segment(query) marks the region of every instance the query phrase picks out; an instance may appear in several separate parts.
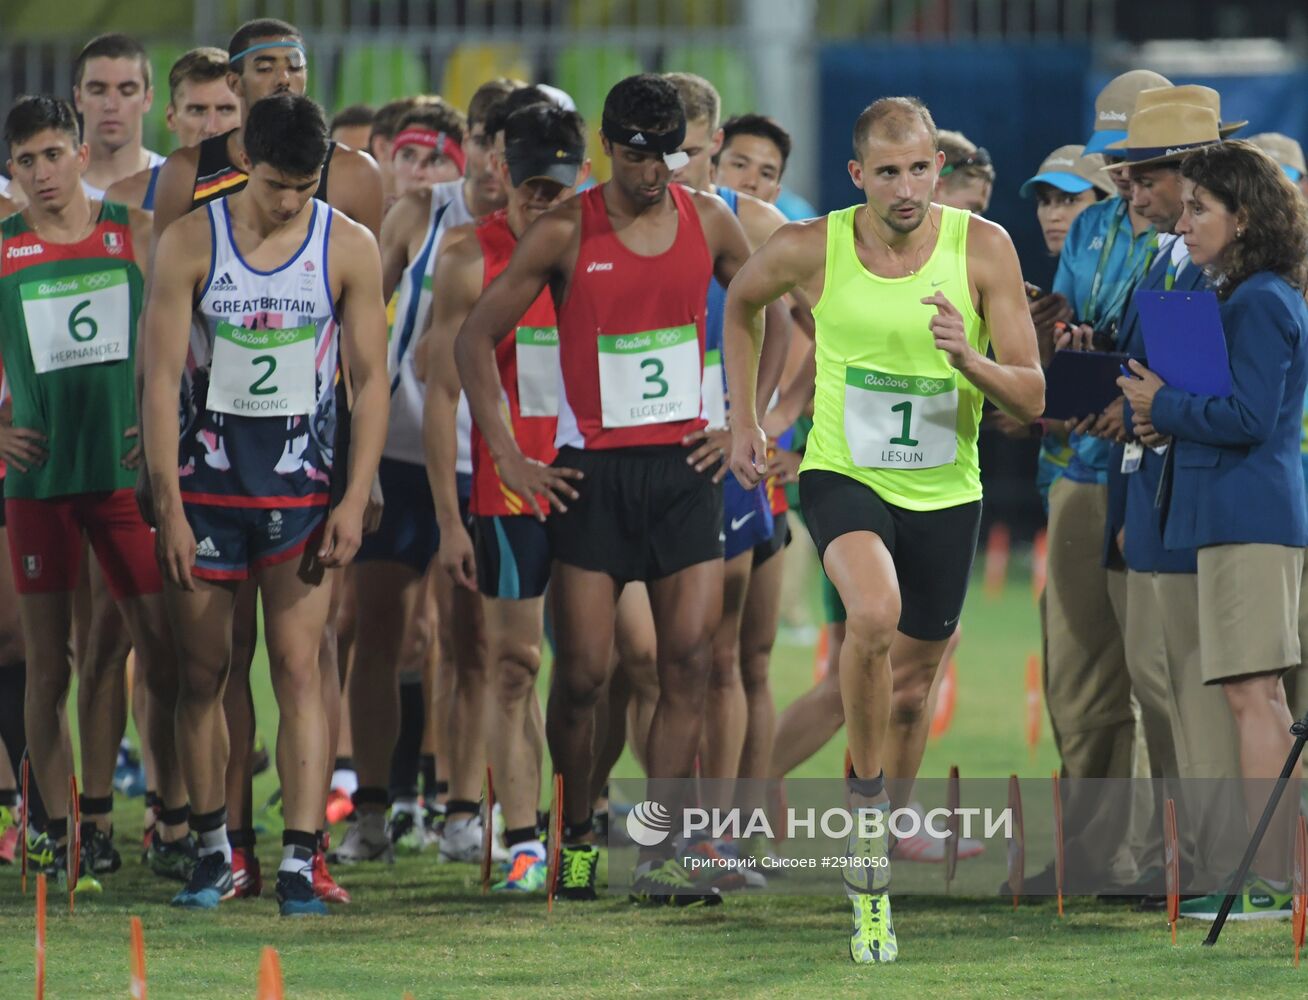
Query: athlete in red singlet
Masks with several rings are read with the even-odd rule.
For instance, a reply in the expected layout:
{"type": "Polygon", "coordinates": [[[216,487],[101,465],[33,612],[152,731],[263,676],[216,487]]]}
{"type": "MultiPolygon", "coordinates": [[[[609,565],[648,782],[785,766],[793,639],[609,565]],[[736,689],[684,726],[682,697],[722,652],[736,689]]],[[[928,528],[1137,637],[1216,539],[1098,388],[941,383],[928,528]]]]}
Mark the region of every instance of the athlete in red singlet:
{"type": "MultiPolygon", "coordinates": [[[[507,269],[482,295],[457,338],[455,354],[465,391],[504,484],[544,516],[536,497],[543,494],[557,510],[547,520],[552,551],[557,672],[547,728],[554,766],[564,777],[564,848],[558,891],[564,898],[593,898],[598,855],[592,830],[590,790],[595,704],[611,669],[616,603],[626,582],[647,581],[656,624],[660,694],[646,749],[650,776],[662,779],[687,779],[699,744],[712,632],[720,615],[722,595],[722,505],[720,484],[691,465],[682,438],[706,425],[701,413],[705,299],[710,275],[727,285],[748,256],[747,241],[735,216],[716,198],[669,185],[670,171],[684,164],[685,113],[674,86],[658,76],[642,75],[624,79],[608,93],[603,114],[604,151],[613,160],[613,180],[547,212],[524,234],[507,269]],[[557,307],[562,376],[556,459],[550,467],[524,456],[498,413],[502,392],[493,349],[547,285],[557,307]]],[[[691,883],[668,842],[644,851],[632,885],[634,895],[649,902],[680,904],[718,902],[717,894],[691,883]]]]}

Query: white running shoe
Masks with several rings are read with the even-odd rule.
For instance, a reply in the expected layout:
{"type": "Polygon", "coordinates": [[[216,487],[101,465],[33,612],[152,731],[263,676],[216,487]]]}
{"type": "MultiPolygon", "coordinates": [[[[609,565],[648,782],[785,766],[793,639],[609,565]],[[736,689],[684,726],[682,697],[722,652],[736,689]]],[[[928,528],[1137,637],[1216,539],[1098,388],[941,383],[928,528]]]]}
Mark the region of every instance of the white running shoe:
{"type": "Polygon", "coordinates": [[[359,813],[355,822],[349,826],[339,846],[330,852],[327,860],[333,864],[350,864],[379,861],[390,864],[395,861],[395,852],[386,828],[384,815],[380,813],[359,813]]]}
{"type": "MultiPolygon", "coordinates": [[[[479,815],[462,815],[452,819],[447,819],[440,841],[439,852],[439,861],[446,862],[481,863],[483,848],[483,825],[479,815]]],[[[509,854],[493,839],[492,844],[492,860],[496,862],[508,861],[509,854]]]]}

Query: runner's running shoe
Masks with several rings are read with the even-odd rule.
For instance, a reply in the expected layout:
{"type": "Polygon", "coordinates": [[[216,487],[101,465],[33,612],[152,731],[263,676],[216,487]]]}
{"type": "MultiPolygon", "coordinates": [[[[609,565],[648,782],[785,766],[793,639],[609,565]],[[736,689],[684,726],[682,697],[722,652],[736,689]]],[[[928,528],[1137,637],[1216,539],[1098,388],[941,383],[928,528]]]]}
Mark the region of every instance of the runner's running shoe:
{"type": "Polygon", "coordinates": [[[312,883],[316,895],[325,902],[341,904],[347,904],[351,902],[351,897],[348,891],[336,883],[327,867],[326,851],[330,840],[324,835],[322,847],[314,854],[311,871],[312,883]]]}
{"type": "Polygon", "coordinates": [[[513,862],[505,878],[492,886],[492,891],[505,892],[539,893],[545,891],[548,878],[548,865],[545,859],[528,852],[520,852],[513,858],[513,862]]]}
{"type": "Polygon", "coordinates": [[[121,857],[113,844],[112,835],[96,827],[83,836],[81,845],[82,855],[82,870],[98,876],[115,872],[121,867],[121,857]]]}
{"type": "Polygon", "coordinates": [[[194,839],[189,835],[171,843],[163,841],[157,828],[153,832],[146,855],[146,862],[151,871],[158,876],[184,882],[188,882],[198,861],[198,852],[194,839]]]}
{"type": "Polygon", "coordinates": [[[231,898],[235,890],[232,870],[221,852],[216,851],[199,858],[185,888],[173,898],[172,905],[192,909],[216,909],[222,900],[231,898]]]}
{"type": "Polygon", "coordinates": [[[146,782],[144,769],[138,755],[125,738],[120,744],[117,760],[112,781],[112,785],[115,791],[128,797],[139,797],[144,795],[146,790],[146,782]]]}
{"type": "Polygon", "coordinates": [[[355,811],[351,795],[340,788],[334,788],[330,790],[326,808],[326,820],[330,826],[344,821],[355,811]]]}
{"type": "Polygon", "coordinates": [[[391,843],[397,852],[415,854],[425,850],[429,843],[426,829],[420,814],[406,810],[393,808],[387,826],[387,830],[391,843]]]}
{"type": "Polygon", "coordinates": [[[593,900],[597,898],[596,885],[600,854],[598,847],[592,844],[571,846],[563,846],[560,852],[555,893],[560,899],[593,900]]]}
{"type": "Polygon", "coordinates": [[[0,864],[14,864],[19,844],[19,833],[17,819],[13,811],[8,807],[0,807],[0,864]]]}
{"type": "Polygon", "coordinates": [[[854,893],[850,895],[853,906],[853,932],[850,939],[850,957],[856,964],[882,964],[896,961],[898,953],[897,938],[893,927],[889,894],[884,892],[876,893],[854,893]]]}
{"type": "MultiPolygon", "coordinates": [[[[447,819],[440,841],[439,860],[445,862],[481,863],[483,848],[483,824],[480,815],[467,816],[463,815],[451,820],[447,819]]],[[[493,838],[491,855],[493,862],[508,862],[508,853],[499,843],[497,838],[493,838]]]]}
{"type": "Polygon", "coordinates": [[[232,857],[231,868],[233,884],[232,898],[257,898],[261,896],[263,887],[260,864],[253,850],[242,847],[232,848],[232,857]]]}
{"type": "Polygon", "coordinates": [[[393,863],[395,858],[393,845],[386,831],[383,819],[380,814],[361,813],[347,830],[340,846],[328,854],[327,859],[330,863],[351,864],[374,861],[393,863]]]}
{"type": "MultiPolygon", "coordinates": [[[[1277,889],[1262,878],[1250,877],[1245,882],[1242,893],[1236,897],[1228,919],[1235,921],[1244,921],[1262,919],[1289,919],[1292,915],[1293,894],[1287,888],[1277,889]]],[[[1225,898],[1224,891],[1189,900],[1181,900],[1179,916],[1207,920],[1214,919],[1225,898]]]]}
{"type": "Polygon", "coordinates": [[[680,908],[696,906],[713,906],[722,904],[722,896],[716,887],[700,885],[690,878],[679,860],[671,858],[660,863],[646,862],[636,867],[629,898],[632,902],[653,905],[672,906],[680,908]]]}
{"type": "Polygon", "coordinates": [[[317,896],[309,879],[305,876],[287,871],[279,871],[276,886],[276,891],[281,917],[319,916],[326,915],[328,911],[325,903],[317,896]]]}

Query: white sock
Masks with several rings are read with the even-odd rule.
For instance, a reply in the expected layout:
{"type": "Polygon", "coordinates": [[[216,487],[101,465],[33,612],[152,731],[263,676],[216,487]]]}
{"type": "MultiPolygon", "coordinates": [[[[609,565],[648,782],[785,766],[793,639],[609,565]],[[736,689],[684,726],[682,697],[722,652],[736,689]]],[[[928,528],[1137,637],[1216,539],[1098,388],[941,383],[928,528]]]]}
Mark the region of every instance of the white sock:
{"type": "Polygon", "coordinates": [[[227,826],[224,824],[213,830],[198,833],[198,853],[201,858],[219,852],[223,857],[225,862],[230,866],[232,859],[231,847],[227,835],[227,826]]]}
{"type": "Polygon", "coordinates": [[[415,817],[421,816],[421,809],[417,797],[403,797],[395,799],[391,806],[392,815],[401,812],[406,812],[415,817]]]}
{"type": "Polygon", "coordinates": [[[297,850],[302,854],[308,853],[302,849],[290,844],[283,847],[283,857],[279,866],[279,872],[288,872],[312,881],[311,876],[313,856],[310,852],[307,857],[297,856],[297,850]]]}
{"type": "Polygon", "coordinates": [[[353,769],[342,769],[334,770],[330,784],[331,788],[341,790],[350,795],[357,791],[359,786],[357,772],[353,769]]]}
{"type": "Polygon", "coordinates": [[[511,849],[511,857],[514,861],[520,854],[530,854],[539,860],[545,860],[545,845],[536,839],[516,843],[511,849]]]}

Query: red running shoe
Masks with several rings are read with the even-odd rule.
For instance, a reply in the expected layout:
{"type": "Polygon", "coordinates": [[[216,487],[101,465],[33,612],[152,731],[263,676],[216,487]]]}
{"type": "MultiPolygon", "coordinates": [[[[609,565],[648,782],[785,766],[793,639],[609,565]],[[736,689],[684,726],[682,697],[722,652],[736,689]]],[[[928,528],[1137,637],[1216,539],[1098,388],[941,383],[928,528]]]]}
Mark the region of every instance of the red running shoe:
{"type": "Polygon", "coordinates": [[[248,848],[233,848],[231,867],[234,887],[230,898],[256,898],[261,895],[263,886],[259,862],[256,855],[248,848]]]}
{"type": "Polygon", "coordinates": [[[331,903],[347,904],[351,902],[351,897],[347,890],[337,884],[327,868],[326,853],[328,839],[325,835],[320,849],[315,853],[312,864],[312,883],[315,893],[321,900],[331,903]]]}
{"type": "Polygon", "coordinates": [[[326,820],[329,826],[345,821],[355,811],[351,796],[340,788],[334,788],[330,790],[325,812],[326,820]]]}

